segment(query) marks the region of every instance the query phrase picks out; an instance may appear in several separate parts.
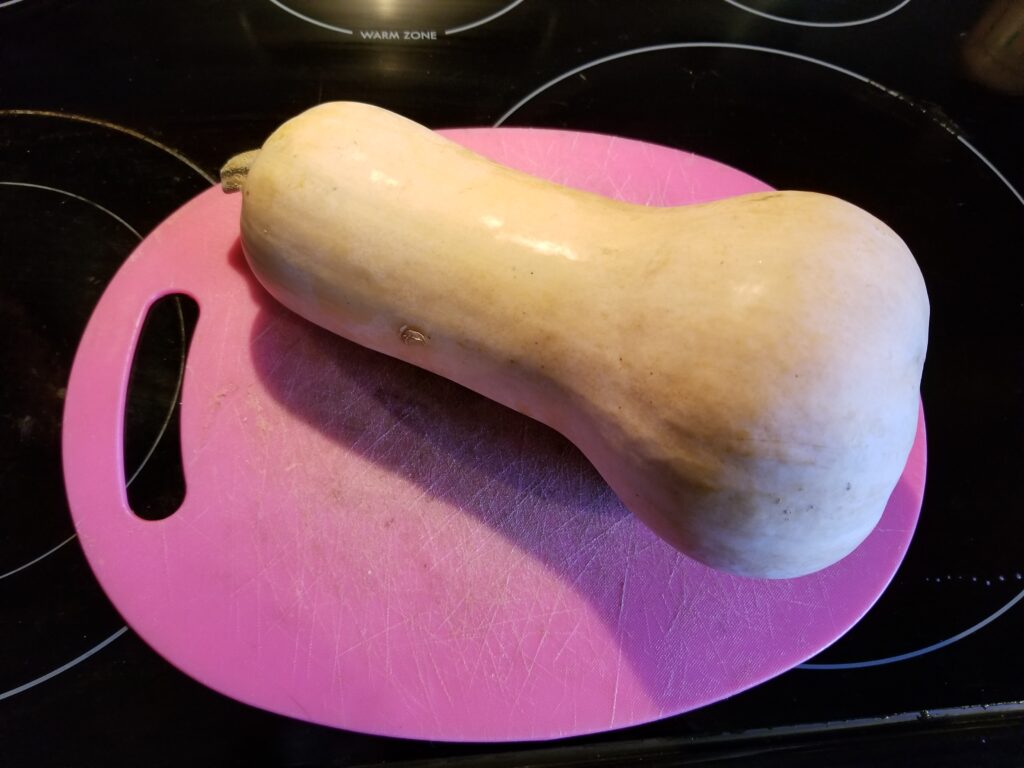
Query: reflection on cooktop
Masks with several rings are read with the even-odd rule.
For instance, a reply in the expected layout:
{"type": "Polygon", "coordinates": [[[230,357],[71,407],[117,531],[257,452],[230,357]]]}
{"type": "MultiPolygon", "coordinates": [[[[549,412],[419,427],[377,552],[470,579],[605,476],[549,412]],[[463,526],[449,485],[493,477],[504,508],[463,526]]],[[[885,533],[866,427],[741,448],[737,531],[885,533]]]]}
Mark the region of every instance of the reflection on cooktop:
{"type": "Polygon", "coordinates": [[[347,0],[340,2],[325,2],[321,0],[269,0],[283,10],[309,23],[344,34],[352,34],[367,40],[430,40],[446,34],[453,34],[486,24],[516,7],[523,0],[462,0],[446,3],[424,3],[417,0],[381,0],[377,2],[366,0],[347,0]]]}

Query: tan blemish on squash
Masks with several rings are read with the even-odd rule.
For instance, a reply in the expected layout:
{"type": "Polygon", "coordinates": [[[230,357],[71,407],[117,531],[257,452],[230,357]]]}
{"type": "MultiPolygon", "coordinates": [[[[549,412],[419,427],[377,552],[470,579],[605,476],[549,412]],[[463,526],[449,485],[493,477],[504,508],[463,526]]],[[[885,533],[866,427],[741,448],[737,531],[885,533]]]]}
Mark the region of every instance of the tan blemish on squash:
{"type": "Polygon", "coordinates": [[[428,343],[429,337],[422,331],[407,325],[403,325],[399,331],[400,338],[403,343],[407,345],[424,345],[428,343]]]}

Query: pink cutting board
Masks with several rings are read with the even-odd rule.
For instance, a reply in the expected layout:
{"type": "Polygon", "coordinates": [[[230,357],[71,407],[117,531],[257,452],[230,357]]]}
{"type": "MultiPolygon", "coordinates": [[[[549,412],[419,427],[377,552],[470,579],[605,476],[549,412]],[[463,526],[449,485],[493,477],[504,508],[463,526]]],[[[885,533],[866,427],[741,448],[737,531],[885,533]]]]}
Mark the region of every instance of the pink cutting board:
{"type": "MultiPolygon", "coordinates": [[[[111,282],[83,336],[69,384],[64,425],[65,482],[81,543],[104,589],[132,628],[179,669],[218,691],[258,707],[331,726],[394,736],[452,740],[546,739],[623,727],[690,710],[747,689],[802,662],[833,642],[859,620],[887,586],[906,550],[918,517],[926,472],[923,419],[911,458],[878,528],[856,552],[828,570],[790,581],[759,581],[717,573],[671,550],[628,514],[577,450],[551,430],[445,381],[309,326],[274,302],[249,275],[238,242],[239,197],[212,188],[187,204],[146,238],[111,282]],[[188,495],[180,510],[162,522],[141,521],[127,508],[121,457],[124,402],[130,364],[142,320],[154,299],[171,292],[186,292],[200,304],[200,316],[188,359],[182,399],[182,448],[188,495]]],[[[598,135],[524,129],[448,131],[450,137],[511,166],[615,197],[656,205],[684,204],[768,188],[736,170],[684,152],[598,135]]]]}

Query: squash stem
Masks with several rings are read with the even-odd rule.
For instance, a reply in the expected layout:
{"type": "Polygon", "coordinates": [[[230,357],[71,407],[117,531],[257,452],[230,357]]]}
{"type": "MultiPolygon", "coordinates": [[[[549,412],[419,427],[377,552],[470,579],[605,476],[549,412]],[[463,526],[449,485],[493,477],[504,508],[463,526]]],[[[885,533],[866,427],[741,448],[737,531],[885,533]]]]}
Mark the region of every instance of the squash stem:
{"type": "Polygon", "coordinates": [[[238,154],[230,158],[223,166],[220,171],[220,180],[223,191],[229,193],[236,192],[241,189],[248,174],[250,167],[261,150],[257,149],[238,154]]]}

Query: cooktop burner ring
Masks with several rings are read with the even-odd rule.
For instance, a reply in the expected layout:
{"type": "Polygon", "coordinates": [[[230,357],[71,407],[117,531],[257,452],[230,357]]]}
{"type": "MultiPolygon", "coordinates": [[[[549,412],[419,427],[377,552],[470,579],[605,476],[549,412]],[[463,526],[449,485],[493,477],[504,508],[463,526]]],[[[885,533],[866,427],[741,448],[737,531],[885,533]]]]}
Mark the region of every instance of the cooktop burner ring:
{"type": "Polygon", "coordinates": [[[880,666],[916,658],[942,649],[968,637],[987,626],[1001,617],[1024,598],[1024,588],[1019,593],[997,610],[982,620],[962,631],[950,637],[927,646],[903,653],[887,657],[862,661],[829,663],[816,663],[810,662],[798,665],[798,669],[818,671],[832,671],[858,669],[880,666]]]}
{"type": "MultiPolygon", "coordinates": [[[[10,235],[21,251],[6,249],[12,282],[6,285],[5,307],[29,325],[46,345],[48,366],[44,372],[47,392],[66,383],[59,371],[70,364],[76,316],[83,322],[91,312],[87,297],[105,289],[105,274],[117,269],[148,230],[215,180],[194,162],[173,148],[139,131],[98,118],[46,110],[0,109],[0,127],[6,140],[0,187],[21,212],[22,238],[10,235]],[[39,237],[67,241],[69,246],[55,252],[41,247],[39,237]],[[153,186],[151,178],[162,178],[168,182],[153,186]]],[[[9,662],[1,671],[0,700],[14,697],[81,664],[128,631],[93,578],[80,549],[69,545],[77,539],[60,488],[60,504],[54,495],[37,504],[29,526],[15,525],[20,544],[9,552],[0,574],[12,617],[20,619],[4,634],[9,662]],[[55,585],[66,602],[54,599],[55,585]]],[[[127,470],[130,484],[149,461],[154,446],[164,442],[176,396],[160,408],[151,431],[147,429],[127,470]]],[[[60,472],[59,430],[56,444],[45,434],[39,449],[14,468],[23,470],[48,456],[46,473],[60,472]]],[[[36,422],[59,423],[58,401],[22,401],[20,393],[15,399],[36,422]]],[[[6,342],[15,362],[24,361],[17,335],[6,342]]],[[[33,373],[28,382],[45,382],[33,373]]],[[[19,440],[5,429],[2,437],[19,440]]]]}
{"type": "MultiPolygon", "coordinates": [[[[0,118],[11,116],[24,116],[61,119],[107,129],[142,141],[170,155],[187,166],[198,175],[210,184],[218,184],[219,180],[208,173],[196,163],[174,148],[135,129],[110,121],[90,116],[53,110],[23,109],[0,109],[0,118]]],[[[21,2],[21,0],[8,0],[8,2],[21,2]]]]}
{"type": "Polygon", "coordinates": [[[51,555],[58,551],[77,537],[77,532],[72,534],[50,549],[20,565],[10,569],[4,573],[0,573],[0,580],[10,577],[22,571],[26,570],[32,566],[44,560],[51,555]]]}
{"type": "Polygon", "coordinates": [[[86,197],[64,189],[41,184],[27,182],[7,180],[0,180],[0,186],[22,187],[48,191],[63,195],[85,203],[109,216],[126,228],[141,242],[142,236],[133,226],[108,208],[86,197]]]}
{"type": "MultiPolygon", "coordinates": [[[[0,180],[0,187],[24,188],[54,193],[83,203],[109,217],[130,232],[139,243],[143,240],[142,234],[122,217],[107,207],[87,197],[65,189],[48,185],[21,181],[0,180]]],[[[0,574],[0,580],[21,572],[42,561],[76,538],[77,534],[73,533],[42,553],[0,574]]],[[[173,408],[170,408],[159,431],[145,456],[126,481],[129,486],[142,470],[164,435],[173,414],[173,408]]]]}
{"type": "Polygon", "coordinates": [[[122,626],[121,628],[83,653],[60,666],[28,682],[6,691],[0,691],[0,701],[15,696],[39,685],[71,669],[101,651],[128,631],[128,626],[122,626]]]}
{"type": "Polygon", "coordinates": [[[746,12],[775,22],[792,25],[815,28],[837,28],[859,26],[882,20],[896,13],[909,4],[910,0],[898,0],[892,7],[865,17],[846,20],[828,21],[814,21],[776,14],[761,10],[739,0],[723,0],[727,3],[746,12]]]}
{"type": "MultiPolygon", "coordinates": [[[[764,53],[813,64],[846,75],[876,88],[898,99],[898,93],[887,88],[878,82],[842,66],[804,54],[788,50],[753,44],[712,41],[694,41],[692,42],[664,43],[623,50],[597,58],[579,65],[547,81],[524,96],[497,119],[493,125],[498,128],[529,102],[550,88],[568,79],[604,64],[644,54],[689,49],[721,49],[764,53]]],[[[1004,175],[995,171],[1005,183],[1009,184],[1004,175]]],[[[982,158],[991,169],[996,170],[991,163],[982,158]]]]}

